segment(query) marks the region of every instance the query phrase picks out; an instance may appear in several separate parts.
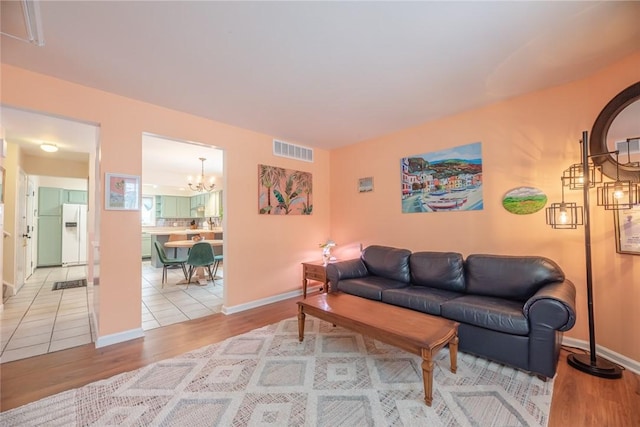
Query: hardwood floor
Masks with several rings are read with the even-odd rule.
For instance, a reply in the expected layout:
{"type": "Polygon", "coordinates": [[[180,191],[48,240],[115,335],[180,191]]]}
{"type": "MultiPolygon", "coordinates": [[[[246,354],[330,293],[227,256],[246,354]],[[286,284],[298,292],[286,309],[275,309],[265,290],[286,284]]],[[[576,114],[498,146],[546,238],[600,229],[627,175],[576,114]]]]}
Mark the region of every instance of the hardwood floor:
{"type": "MultiPolygon", "coordinates": [[[[218,314],[148,331],[144,338],[97,349],[91,344],[0,365],[0,410],[5,411],[56,393],[77,387],[124,372],[136,369],[156,361],[172,357],[233,336],[297,315],[296,298],[227,316],[218,314]]],[[[563,350],[554,387],[549,427],[582,426],[599,426],[624,427],[640,426],[640,377],[626,370],[622,380],[608,380],[590,376],[568,366],[566,362],[567,351],[563,350]]]]}

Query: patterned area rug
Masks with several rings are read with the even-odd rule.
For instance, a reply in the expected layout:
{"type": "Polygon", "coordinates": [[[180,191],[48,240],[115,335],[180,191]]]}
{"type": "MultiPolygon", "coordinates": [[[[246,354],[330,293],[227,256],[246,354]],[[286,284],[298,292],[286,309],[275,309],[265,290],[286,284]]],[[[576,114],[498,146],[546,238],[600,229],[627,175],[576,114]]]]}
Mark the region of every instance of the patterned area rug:
{"type": "Polygon", "coordinates": [[[132,426],[481,426],[547,426],[554,381],[543,382],[536,377],[459,351],[457,375],[450,372],[448,350],[444,349],[438,354],[434,370],[434,398],[432,407],[425,406],[420,358],[393,347],[311,317],[307,315],[304,342],[298,343],[296,319],[290,319],[130,372],[52,396],[0,414],[0,426],[21,426],[123,425],[132,426]]]}
{"type": "Polygon", "coordinates": [[[87,285],[87,280],[85,279],[80,279],[78,280],[63,281],[55,282],[52,288],[52,290],[60,290],[74,288],[82,287],[86,287],[87,285]]]}

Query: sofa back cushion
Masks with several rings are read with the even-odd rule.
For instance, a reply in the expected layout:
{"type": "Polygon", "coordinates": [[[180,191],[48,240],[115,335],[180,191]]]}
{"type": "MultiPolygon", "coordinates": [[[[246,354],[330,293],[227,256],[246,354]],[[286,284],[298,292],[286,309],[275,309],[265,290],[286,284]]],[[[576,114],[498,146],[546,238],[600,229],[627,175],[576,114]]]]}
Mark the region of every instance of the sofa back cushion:
{"type": "Polygon", "coordinates": [[[374,245],[366,247],[360,257],[365,264],[369,273],[370,274],[402,282],[409,283],[410,279],[409,266],[409,258],[411,254],[409,250],[383,246],[374,245]]]}
{"type": "Polygon", "coordinates": [[[525,301],[545,284],[564,280],[564,274],[560,267],[553,261],[543,257],[529,256],[476,255],[468,255],[465,263],[467,290],[468,294],[484,295],[504,298],[521,301],[525,301]]]}
{"type": "Polygon", "coordinates": [[[411,254],[410,259],[411,285],[422,286],[457,292],[465,292],[464,263],[462,255],[458,253],[448,252],[416,252],[411,254]]]}

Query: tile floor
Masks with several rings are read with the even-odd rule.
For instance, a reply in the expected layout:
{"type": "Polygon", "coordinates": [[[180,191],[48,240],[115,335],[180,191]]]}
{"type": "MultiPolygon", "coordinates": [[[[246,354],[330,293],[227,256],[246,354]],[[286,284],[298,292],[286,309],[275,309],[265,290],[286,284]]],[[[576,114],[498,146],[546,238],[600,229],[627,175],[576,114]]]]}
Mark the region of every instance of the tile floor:
{"type": "MultiPolygon", "coordinates": [[[[223,288],[221,279],[216,279],[215,283],[211,281],[205,286],[191,284],[188,288],[184,285],[176,285],[184,276],[181,269],[168,269],[167,282],[162,288],[162,268],[155,268],[146,260],[142,267],[142,329],[147,330],[217,313],[221,311],[223,302],[223,288]]],[[[216,276],[223,276],[223,266],[221,263],[216,276]]]]}
{"type": "MultiPolygon", "coordinates": [[[[27,281],[17,294],[4,301],[4,308],[0,315],[0,363],[16,360],[69,348],[93,342],[95,330],[89,314],[90,290],[86,287],[52,291],[53,282],[85,278],[85,266],[75,267],[39,268],[27,281]]],[[[167,282],[162,288],[162,269],[153,267],[148,260],[142,263],[142,329],[147,330],[220,312],[223,302],[222,279],[217,279],[214,283],[210,281],[204,286],[191,285],[187,288],[183,285],[175,285],[183,277],[181,269],[169,270],[167,282]]],[[[218,270],[217,276],[222,276],[223,265],[218,270]]]]}

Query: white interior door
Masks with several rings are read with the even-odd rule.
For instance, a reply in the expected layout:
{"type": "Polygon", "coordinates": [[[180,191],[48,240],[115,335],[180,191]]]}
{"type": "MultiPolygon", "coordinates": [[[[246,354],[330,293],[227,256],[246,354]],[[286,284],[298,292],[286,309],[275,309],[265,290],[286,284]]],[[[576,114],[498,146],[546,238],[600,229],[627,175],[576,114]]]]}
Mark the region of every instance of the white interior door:
{"type": "Polygon", "coordinates": [[[36,210],[35,191],[35,186],[31,177],[27,177],[26,209],[26,235],[27,233],[25,252],[25,278],[28,279],[35,271],[36,248],[35,241],[35,231],[34,227],[36,222],[35,219],[36,210]]]}

